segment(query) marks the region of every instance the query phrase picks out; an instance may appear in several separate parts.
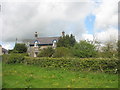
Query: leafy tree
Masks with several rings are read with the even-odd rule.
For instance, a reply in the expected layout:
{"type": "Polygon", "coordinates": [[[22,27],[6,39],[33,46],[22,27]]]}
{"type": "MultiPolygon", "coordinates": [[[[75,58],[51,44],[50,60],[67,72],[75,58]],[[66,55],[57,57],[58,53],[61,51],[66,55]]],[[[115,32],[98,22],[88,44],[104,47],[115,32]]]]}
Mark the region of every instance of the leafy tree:
{"type": "Polygon", "coordinates": [[[120,40],[118,40],[117,45],[117,51],[118,55],[116,56],[120,56],[120,40]]]}
{"type": "Polygon", "coordinates": [[[38,57],[52,57],[53,53],[54,53],[54,49],[51,47],[47,47],[49,48],[46,48],[40,51],[40,54],[39,52],[38,57]]]}
{"type": "Polygon", "coordinates": [[[63,47],[57,47],[55,50],[55,54],[54,52],[53,57],[71,57],[72,55],[71,50],[69,48],[63,47]]]}
{"type": "Polygon", "coordinates": [[[102,49],[103,52],[101,52],[102,57],[106,57],[110,58],[113,57],[117,57],[118,56],[117,45],[118,44],[119,46],[118,42],[119,44],[119,40],[116,44],[116,42],[107,42],[103,48],[102,49]]]}
{"type": "Polygon", "coordinates": [[[96,56],[96,52],[95,47],[94,45],[86,41],[81,41],[78,43],[76,43],[72,50],[73,51],[73,55],[77,57],[84,58],[95,57],[96,56]]]}
{"type": "Polygon", "coordinates": [[[15,46],[13,52],[15,51],[15,53],[26,53],[27,49],[26,45],[24,44],[19,43],[15,44],[15,46]]]}
{"type": "Polygon", "coordinates": [[[57,43],[57,47],[69,47],[67,48],[72,47],[74,46],[76,42],[75,37],[71,34],[72,35],[67,35],[60,37],[57,43]]]}
{"type": "Polygon", "coordinates": [[[8,52],[9,54],[13,52],[13,48],[12,50],[8,50],[8,52]]]}

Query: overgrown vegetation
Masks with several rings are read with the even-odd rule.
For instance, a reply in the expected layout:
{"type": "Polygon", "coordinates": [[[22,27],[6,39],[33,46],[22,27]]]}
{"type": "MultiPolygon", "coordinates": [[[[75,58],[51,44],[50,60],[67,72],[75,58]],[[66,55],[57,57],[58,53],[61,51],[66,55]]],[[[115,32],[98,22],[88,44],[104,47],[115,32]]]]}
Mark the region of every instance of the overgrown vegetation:
{"type": "Polygon", "coordinates": [[[25,58],[26,57],[23,57],[28,55],[25,53],[20,53],[22,54],[18,53],[20,54],[16,53],[11,53],[13,54],[3,55],[2,58],[3,62],[5,62],[7,64],[13,64],[18,63],[22,63],[25,58]]]}
{"type": "Polygon", "coordinates": [[[47,47],[49,48],[46,48],[42,50],[40,50],[40,54],[39,52],[38,57],[52,57],[55,51],[52,47],[47,47]]]}
{"type": "Polygon", "coordinates": [[[77,57],[84,58],[95,57],[97,52],[96,51],[95,46],[92,44],[86,41],[81,41],[78,43],[76,43],[72,49],[73,55],[77,57]]]}
{"type": "Polygon", "coordinates": [[[117,58],[82,58],[84,59],[80,58],[48,58],[50,57],[36,58],[28,57],[20,55],[14,55],[10,56],[6,56],[6,59],[4,55],[3,60],[3,62],[7,63],[5,64],[9,64],[20,63],[30,65],[36,65],[41,67],[50,68],[63,68],[68,70],[77,71],[86,71],[90,72],[88,71],[97,72],[112,73],[116,73],[118,72],[117,68],[118,70],[118,65],[119,63],[117,58]]]}
{"type": "Polygon", "coordinates": [[[57,47],[65,47],[69,48],[72,54],[73,54],[72,57],[76,57],[85,58],[94,57],[109,58],[114,58],[114,57],[118,58],[118,55],[120,50],[119,49],[120,43],[119,39],[118,41],[113,40],[115,41],[110,40],[112,41],[109,41],[102,43],[98,41],[94,40],[95,41],[89,41],[81,40],[80,42],[76,42],[75,38],[72,34],[70,35],[66,35],[62,37],[61,36],[57,44],[57,47]]]}
{"type": "Polygon", "coordinates": [[[119,44],[118,43],[119,41],[118,42],[108,42],[105,44],[105,46],[102,47],[102,52],[98,52],[99,55],[98,56],[100,57],[103,57],[104,58],[104,57],[112,58],[112,57],[118,57],[118,46],[119,44]],[[118,44],[118,45],[117,45],[118,44]]]}
{"type": "Polygon", "coordinates": [[[57,47],[55,50],[55,54],[54,52],[53,57],[72,57],[72,53],[70,49],[65,47],[57,47]]]}
{"type": "Polygon", "coordinates": [[[12,52],[13,53],[26,53],[27,49],[26,45],[21,43],[16,43],[14,48],[12,52]]]}
{"type": "Polygon", "coordinates": [[[53,49],[49,47],[42,50],[40,50],[40,52],[38,56],[39,57],[76,57],[83,58],[96,57],[97,53],[97,52],[94,45],[86,41],[80,41],[78,44],[77,41],[73,47],[71,47],[69,46],[71,45],[67,45],[70,47],[57,47],[56,49],[53,49]]]}

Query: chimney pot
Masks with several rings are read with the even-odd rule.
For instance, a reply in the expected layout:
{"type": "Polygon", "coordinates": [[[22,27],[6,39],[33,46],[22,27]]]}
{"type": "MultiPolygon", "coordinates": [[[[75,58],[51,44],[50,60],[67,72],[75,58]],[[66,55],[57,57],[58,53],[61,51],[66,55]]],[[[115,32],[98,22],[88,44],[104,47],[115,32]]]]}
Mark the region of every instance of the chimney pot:
{"type": "Polygon", "coordinates": [[[63,36],[65,36],[65,32],[63,30],[62,35],[63,36]]]}

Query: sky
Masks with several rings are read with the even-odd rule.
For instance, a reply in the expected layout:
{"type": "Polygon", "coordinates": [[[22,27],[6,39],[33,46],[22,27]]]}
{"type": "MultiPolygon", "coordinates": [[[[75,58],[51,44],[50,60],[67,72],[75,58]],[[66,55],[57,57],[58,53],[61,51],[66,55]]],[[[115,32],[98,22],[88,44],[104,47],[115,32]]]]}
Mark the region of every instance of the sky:
{"type": "Polygon", "coordinates": [[[93,35],[96,40],[97,40],[101,42],[105,42],[113,40],[114,41],[118,39],[118,0],[1,0],[0,5],[1,5],[0,20],[0,43],[4,48],[8,49],[12,49],[14,46],[17,37],[18,41],[20,41],[26,39],[33,39],[34,37],[34,32],[38,32],[39,33],[39,37],[52,37],[61,36],[61,32],[63,31],[67,34],[73,34],[75,37],[77,41],[84,40],[93,40],[93,35]]]}

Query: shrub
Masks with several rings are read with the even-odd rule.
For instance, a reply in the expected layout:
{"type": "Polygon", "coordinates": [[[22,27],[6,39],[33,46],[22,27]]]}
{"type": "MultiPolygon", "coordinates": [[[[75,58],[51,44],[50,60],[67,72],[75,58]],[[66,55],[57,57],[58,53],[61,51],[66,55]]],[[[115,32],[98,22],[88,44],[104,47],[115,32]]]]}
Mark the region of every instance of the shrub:
{"type": "Polygon", "coordinates": [[[117,51],[115,52],[98,52],[96,56],[98,57],[107,58],[118,58],[118,52],[117,51]]]}
{"type": "Polygon", "coordinates": [[[14,54],[16,53],[13,54],[3,55],[3,62],[5,62],[7,64],[22,63],[24,59],[24,56],[26,56],[26,54],[14,54]]]}
{"type": "Polygon", "coordinates": [[[38,57],[51,57],[53,55],[54,51],[55,50],[51,47],[47,47],[49,48],[46,48],[40,51],[40,54],[39,52],[38,57]]]}
{"type": "Polygon", "coordinates": [[[55,50],[55,54],[54,52],[53,57],[68,57],[72,56],[72,54],[70,50],[70,49],[63,47],[57,47],[55,50]]]}
{"type": "Polygon", "coordinates": [[[95,46],[94,45],[86,41],[81,41],[78,43],[76,43],[72,50],[74,56],[78,57],[83,58],[95,57],[97,52],[96,53],[95,46]]]}
{"type": "Polygon", "coordinates": [[[35,58],[25,57],[24,63],[30,65],[36,65],[41,67],[45,67],[50,69],[50,68],[54,69],[61,68],[74,71],[88,71],[97,72],[112,73],[117,73],[118,69],[117,71],[118,65],[118,59],[116,58],[91,58],[87,59],[89,58],[82,58],[84,59],[80,58],[46,58],[48,57],[42,58],[35,58]]]}
{"type": "Polygon", "coordinates": [[[17,43],[17,45],[16,43],[13,51],[17,52],[18,53],[24,53],[28,50],[27,49],[26,45],[21,43],[17,43]]]}

